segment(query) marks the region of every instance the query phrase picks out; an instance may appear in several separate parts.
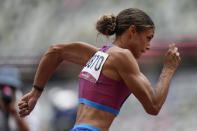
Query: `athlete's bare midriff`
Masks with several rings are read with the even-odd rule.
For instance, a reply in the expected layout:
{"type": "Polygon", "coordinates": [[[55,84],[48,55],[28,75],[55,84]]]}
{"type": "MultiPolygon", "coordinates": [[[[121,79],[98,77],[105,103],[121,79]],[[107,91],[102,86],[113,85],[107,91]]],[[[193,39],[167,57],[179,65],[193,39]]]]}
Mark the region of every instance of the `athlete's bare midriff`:
{"type": "Polygon", "coordinates": [[[78,109],[77,117],[76,120],[76,124],[75,122],[76,126],[78,124],[88,124],[100,129],[102,131],[109,131],[109,128],[115,117],[115,115],[111,114],[111,113],[100,110],[93,107],[88,106],[84,104],[79,104],[78,109]]]}

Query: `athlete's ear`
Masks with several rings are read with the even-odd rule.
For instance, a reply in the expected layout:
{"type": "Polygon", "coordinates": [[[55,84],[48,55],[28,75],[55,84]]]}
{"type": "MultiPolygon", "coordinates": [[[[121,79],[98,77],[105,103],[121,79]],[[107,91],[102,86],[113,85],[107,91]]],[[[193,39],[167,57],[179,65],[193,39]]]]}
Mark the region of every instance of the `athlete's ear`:
{"type": "Polygon", "coordinates": [[[132,34],[135,34],[136,32],[136,27],[133,25],[131,25],[128,30],[130,30],[128,31],[132,34]]]}
{"type": "Polygon", "coordinates": [[[133,38],[136,33],[136,27],[133,25],[131,25],[128,29],[128,34],[130,38],[133,38]]]}

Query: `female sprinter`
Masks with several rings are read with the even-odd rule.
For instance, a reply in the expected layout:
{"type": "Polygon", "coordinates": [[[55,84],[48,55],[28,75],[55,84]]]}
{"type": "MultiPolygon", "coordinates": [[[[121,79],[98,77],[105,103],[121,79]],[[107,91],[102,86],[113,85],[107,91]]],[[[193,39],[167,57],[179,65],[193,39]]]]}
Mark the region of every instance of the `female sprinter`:
{"type": "Polygon", "coordinates": [[[115,41],[111,44],[107,45],[100,49],[86,43],[79,42],[75,42],[67,44],[62,44],[52,45],[51,47],[42,58],[37,70],[34,81],[34,85],[31,91],[22,98],[18,105],[20,110],[19,113],[22,118],[30,114],[37,102],[37,101],[41,95],[46,83],[52,74],[63,60],[84,66],[83,70],[79,74],[80,81],[79,90],[79,100],[78,111],[75,126],[71,131],[108,131],[114,119],[118,114],[121,107],[124,102],[131,93],[140,101],[146,112],[152,115],[157,115],[166,99],[170,85],[171,80],[174,73],[180,62],[179,53],[177,47],[173,44],[171,44],[166,54],[163,68],[158,82],[154,88],[152,88],[150,83],[145,76],[141,73],[136,60],[137,59],[150,48],[150,42],[154,35],[154,31],[155,27],[153,22],[149,16],[143,11],[138,9],[131,8],[121,11],[117,16],[111,15],[103,15],[97,22],[96,29],[101,33],[107,36],[115,34],[116,36],[115,41]]]}

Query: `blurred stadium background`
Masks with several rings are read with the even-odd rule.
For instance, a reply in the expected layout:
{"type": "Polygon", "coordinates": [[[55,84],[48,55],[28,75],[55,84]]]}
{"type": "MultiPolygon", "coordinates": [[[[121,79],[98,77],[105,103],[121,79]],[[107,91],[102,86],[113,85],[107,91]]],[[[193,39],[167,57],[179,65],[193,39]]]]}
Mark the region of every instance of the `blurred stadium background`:
{"type": "MultiPolygon", "coordinates": [[[[196,24],[197,18],[197,0],[104,0],[0,0],[0,66],[9,65],[13,65],[19,68],[22,73],[24,85],[23,92],[25,93],[31,90],[31,87],[35,73],[37,67],[40,59],[51,44],[62,43],[66,43],[76,41],[83,41],[100,47],[111,42],[113,37],[108,39],[100,35],[97,37],[97,33],[95,29],[95,24],[99,16],[112,13],[116,15],[120,11],[126,8],[139,8],[147,12],[152,18],[156,26],[156,33],[151,45],[151,50],[146,53],[139,61],[140,67],[142,71],[149,79],[154,86],[157,81],[162,67],[164,56],[169,44],[173,42],[178,46],[181,53],[182,61],[172,81],[171,88],[165,104],[158,116],[151,116],[145,113],[142,107],[135,97],[131,95],[124,105],[119,115],[113,123],[110,131],[196,131],[197,127],[196,119],[197,117],[197,28],[196,24]]],[[[36,108],[36,113],[32,114],[38,120],[38,124],[40,131],[67,131],[73,126],[74,118],[76,114],[77,101],[78,81],[77,76],[81,67],[67,62],[63,62],[51,78],[36,108]]]]}

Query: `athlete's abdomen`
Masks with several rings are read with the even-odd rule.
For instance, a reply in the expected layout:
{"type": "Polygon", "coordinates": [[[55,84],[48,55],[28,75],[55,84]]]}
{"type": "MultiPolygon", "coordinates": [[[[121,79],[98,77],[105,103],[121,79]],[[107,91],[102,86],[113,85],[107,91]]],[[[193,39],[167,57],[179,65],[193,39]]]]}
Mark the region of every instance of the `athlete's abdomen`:
{"type": "Polygon", "coordinates": [[[111,113],[100,110],[93,107],[88,106],[84,104],[79,104],[78,109],[77,117],[76,120],[76,124],[75,122],[76,126],[78,124],[88,124],[98,128],[103,131],[108,131],[111,124],[115,117],[115,115],[111,114],[111,113]]]}

